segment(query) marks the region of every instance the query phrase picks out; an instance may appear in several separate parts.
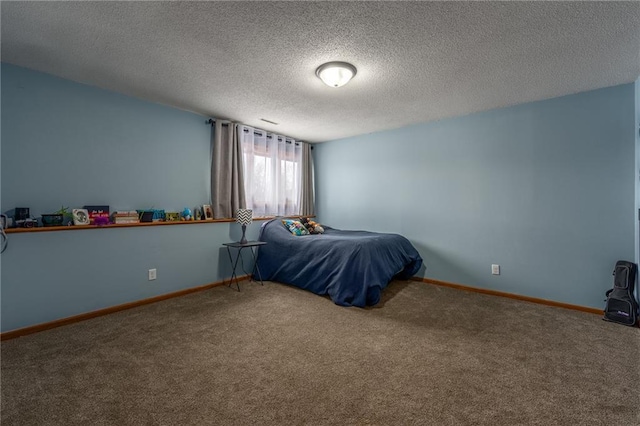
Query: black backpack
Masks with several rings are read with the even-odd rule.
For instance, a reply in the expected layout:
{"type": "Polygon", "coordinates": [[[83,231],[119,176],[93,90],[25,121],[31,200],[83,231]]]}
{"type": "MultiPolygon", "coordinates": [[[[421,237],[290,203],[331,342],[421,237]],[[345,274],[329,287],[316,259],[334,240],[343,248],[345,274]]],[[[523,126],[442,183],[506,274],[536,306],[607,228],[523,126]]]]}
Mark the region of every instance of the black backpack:
{"type": "Polygon", "coordinates": [[[606,292],[607,297],[604,312],[604,320],[615,322],[630,326],[635,326],[638,319],[638,311],[639,305],[635,298],[634,292],[637,270],[637,264],[626,261],[617,261],[613,272],[614,278],[614,287],[606,292]]]}

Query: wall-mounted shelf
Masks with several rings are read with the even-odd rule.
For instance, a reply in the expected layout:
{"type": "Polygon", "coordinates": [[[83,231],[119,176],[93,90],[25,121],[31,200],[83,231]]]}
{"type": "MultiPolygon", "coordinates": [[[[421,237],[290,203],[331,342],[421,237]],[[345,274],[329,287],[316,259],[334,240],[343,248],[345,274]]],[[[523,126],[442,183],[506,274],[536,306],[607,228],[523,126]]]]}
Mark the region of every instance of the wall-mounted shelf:
{"type": "MultiPolygon", "coordinates": [[[[4,230],[7,234],[22,233],[44,232],[63,231],[70,231],[96,229],[106,229],[132,227],[157,226],[186,225],[192,225],[212,223],[216,223],[235,222],[235,219],[214,219],[212,220],[177,221],[169,222],[149,222],[141,223],[119,224],[112,224],[100,226],[95,225],[65,226],[42,227],[32,228],[12,228],[4,230]]],[[[253,221],[268,220],[273,217],[266,217],[262,218],[254,218],[253,221]]]]}
{"type": "MultiPolygon", "coordinates": [[[[106,229],[132,227],[157,226],[184,225],[190,225],[214,223],[224,223],[235,222],[236,218],[229,218],[225,219],[200,220],[186,221],[158,222],[133,223],[129,224],[112,224],[100,226],[95,225],[65,226],[42,227],[30,228],[11,228],[4,230],[8,234],[28,233],[39,232],[68,231],[96,229],[106,229]]],[[[275,217],[263,217],[253,218],[253,221],[260,221],[273,219],[275,217]]],[[[286,216],[299,218],[303,216],[286,216]]],[[[304,216],[305,217],[316,217],[313,215],[309,216],[304,216]]]]}

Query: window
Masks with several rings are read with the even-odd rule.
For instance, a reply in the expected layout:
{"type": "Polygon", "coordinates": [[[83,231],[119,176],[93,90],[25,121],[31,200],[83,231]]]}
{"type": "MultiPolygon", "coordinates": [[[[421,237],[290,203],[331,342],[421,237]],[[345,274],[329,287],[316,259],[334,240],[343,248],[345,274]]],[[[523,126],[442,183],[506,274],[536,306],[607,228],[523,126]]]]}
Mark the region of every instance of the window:
{"type": "Polygon", "coordinates": [[[242,148],[244,184],[246,200],[246,207],[253,210],[253,217],[270,216],[287,216],[300,214],[302,159],[302,149],[301,144],[290,138],[241,125],[238,130],[242,148]]]}

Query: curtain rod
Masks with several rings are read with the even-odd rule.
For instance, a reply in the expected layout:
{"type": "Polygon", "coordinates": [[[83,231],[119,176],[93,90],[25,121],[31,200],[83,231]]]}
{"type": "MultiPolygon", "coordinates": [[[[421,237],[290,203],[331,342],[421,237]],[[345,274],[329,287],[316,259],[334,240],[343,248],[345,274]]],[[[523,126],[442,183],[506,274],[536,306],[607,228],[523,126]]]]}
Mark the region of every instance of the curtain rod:
{"type": "MultiPolygon", "coordinates": [[[[209,118],[205,123],[205,124],[209,124],[213,126],[217,120],[209,118]]],[[[254,131],[254,135],[262,136],[263,134],[261,133],[263,132],[268,133],[264,130],[261,132],[257,131],[254,131]]],[[[224,122],[220,124],[223,126],[227,126],[230,124],[228,123],[224,123],[224,122]]],[[[296,140],[296,145],[299,143],[307,143],[309,142],[297,141],[296,140]]],[[[245,134],[246,133],[250,132],[249,131],[248,129],[244,129],[245,134]]],[[[269,135],[265,136],[269,139],[270,139],[273,137],[269,135]]],[[[291,141],[287,141],[285,137],[285,143],[291,143],[291,141]]],[[[313,149],[313,145],[309,148],[313,149]]],[[[278,138],[279,141],[282,138],[278,138]]]]}

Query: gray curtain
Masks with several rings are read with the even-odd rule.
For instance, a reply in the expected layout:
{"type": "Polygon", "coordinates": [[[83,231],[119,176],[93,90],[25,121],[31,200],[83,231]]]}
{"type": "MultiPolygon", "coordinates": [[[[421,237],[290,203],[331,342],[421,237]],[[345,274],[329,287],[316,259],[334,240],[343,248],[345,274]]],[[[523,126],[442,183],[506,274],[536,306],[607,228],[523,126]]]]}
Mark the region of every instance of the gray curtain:
{"type": "Polygon", "coordinates": [[[213,131],[212,140],[211,185],[211,196],[214,219],[235,217],[237,208],[245,208],[245,197],[242,160],[242,149],[237,133],[237,124],[216,120],[213,131]]]}
{"type": "Polygon", "coordinates": [[[307,143],[301,143],[302,148],[301,181],[300,211],[300,215],[305,216],[315,215],[315,205],[314,200],[315,196],[314,189],[314,169],[311,145],[307,143]]]}

